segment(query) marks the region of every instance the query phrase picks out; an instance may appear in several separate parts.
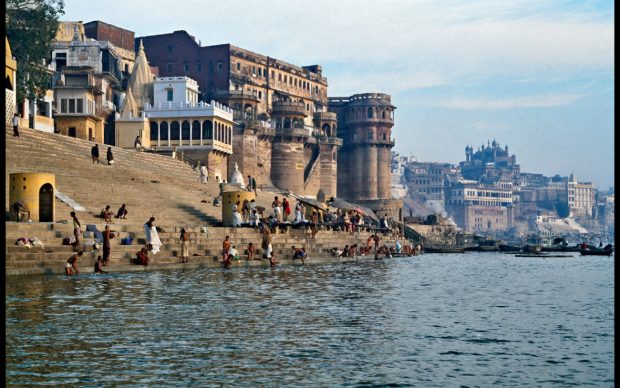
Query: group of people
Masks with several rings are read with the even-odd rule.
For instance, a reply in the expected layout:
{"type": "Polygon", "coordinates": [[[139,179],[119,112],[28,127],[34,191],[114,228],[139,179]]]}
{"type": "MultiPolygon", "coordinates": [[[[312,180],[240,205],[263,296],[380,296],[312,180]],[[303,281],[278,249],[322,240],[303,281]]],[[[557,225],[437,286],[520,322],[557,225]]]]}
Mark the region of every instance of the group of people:
{"type": "MultiPolygon", "coordinates": [[[[104,218],[104,222],[111,223],[113,223],[112,216],[113,218],[113,213],[111,209],[110,205],[106,205],[106,207],[100,211],[100,216],[103,220],[104,218]]],[[[126,217],[128,213],[127,209],[126,204],[122,204],[120,208],[118,210],[115,216],[116,219],[126,219],[126,217]]]]}
{"type": "MultiPolygon", "coordinates": [[[[99,151],[98,144],[95,144],[91,149],[91,155],[93,163],[93,164],[97,163],[98,164],[100,163],[99,158],[99,151]]],[[[113,153],[112,152],[112,148],[108,147],[106,158],[108,163],[108,165],[110,165],[114,163],[113,153]]]]}

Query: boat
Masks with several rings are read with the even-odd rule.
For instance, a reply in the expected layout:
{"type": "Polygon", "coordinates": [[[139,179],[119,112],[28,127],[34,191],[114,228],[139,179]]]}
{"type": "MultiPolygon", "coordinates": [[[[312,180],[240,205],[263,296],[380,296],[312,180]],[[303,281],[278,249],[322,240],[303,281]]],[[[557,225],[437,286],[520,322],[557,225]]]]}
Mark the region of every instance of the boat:
{"type": "Polygon", "coordinates": [[[429,247],[424,247],[424,253],[464,253],[465,249],[464,247],[452,246],[427,246],[429,247]]]}
{"type": "Polygon", "coordinates": [[[613,252],[614,250],[612,245],[608,244],[604,247],[600,248],[589,245],[584,243],[583,245],[582,243],[579,252],[583,255],[610,256],[613,252]]]}
{"type": "Polygon", "coordinates": [[[515,257],[533,257],[554,258],[558,258],[575,257],[572,255],[552,254],[541,253],[535,254],[537,253],[526,253],[522,254],[515,254],[515,257]]]}
{"type": "Polygon", "coordinates": [[[500,244],[498,247],[498,249],[502,252],[521,252],[522,248],[521,246],[512,245],[508,244],[500,244]]]}
{"type": "Polygon", "coordinates": [[[542,252],[542,247],[543,246],[539,245],[526,244],[522,249],[523,252],[526,253],[532,253],[537,254],[542,252]]]}
{"type": "Polygon", "coordinates": [[[495,240],[482,240],[477,243],[477,245],[465,247],[464,250],[467,251],[488,252],[494,252],[499,250],[499,249],[495,240]]]}
{"type": "Polygon", "coordinates": [[[551,243],[550,245],[542,245],[542,252],[579,252],[580,247],[579,243],[573,246],[569,246],[565,239],[562,237],[556,237],[551,243]]]}

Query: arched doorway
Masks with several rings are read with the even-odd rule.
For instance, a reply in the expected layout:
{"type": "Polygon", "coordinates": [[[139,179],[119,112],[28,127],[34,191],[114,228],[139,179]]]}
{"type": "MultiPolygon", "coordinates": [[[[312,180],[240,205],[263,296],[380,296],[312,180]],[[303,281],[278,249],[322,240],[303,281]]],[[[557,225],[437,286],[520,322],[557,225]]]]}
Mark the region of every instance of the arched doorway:
{"type": "Polygon", "coordinates": [[[53,222],[54,212],[53,210],[54,206],[54,192],[53,187],[49,182],[40,187],[39,194],[39,222],[53,222]]]}

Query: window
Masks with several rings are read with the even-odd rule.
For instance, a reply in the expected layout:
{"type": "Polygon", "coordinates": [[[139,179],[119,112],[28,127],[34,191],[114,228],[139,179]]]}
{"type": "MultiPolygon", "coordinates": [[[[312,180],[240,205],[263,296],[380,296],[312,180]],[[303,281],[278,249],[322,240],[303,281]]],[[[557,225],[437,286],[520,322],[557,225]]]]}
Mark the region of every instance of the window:
{"type": "Polygon", "coordinates": [[[173,101],[173,89],[167,89],[167,101],[173,101]]]}
{"type": "Polygon", "coordinates": [[[67,99],[61,99],[61,113],[67,113],[67,99]]]}
{"type": "Polygon", "coordinates": [[[387,138],[386,133],[383,133],[383,139],[384,141],[388,139],[387,138]]]}
{"type": "Polygon", "coordinates": [[[221,71],[223,67],[223,63],[222,62],[218,62],[218,71],[221,71]]]}
{"type": "Polygon", "coordinates": [[[173,121],[170,126],[170,140],[179,140],[180,132],[180,126],[178,122],[177,121],[173,121]]]}
{"type": "Polygon", "coordinates": [[[155,122],[150,122],[150,140],[153,141],[157,141],[158,137],[158,124],[155,122]]]}
{"type": "Polygon", "coordinates": [[[282,74],[280,73],[278,73],[278,80],[281,81],[282,81],[282,74]]]}
{"type": "Polygon", "coordinates": [[[373,139],[373,133],[372,131],[368,131],[367,137],[368,135],[368,141],[372,141],[373,139]]]}
{"type": "Polygon", "coordinates": [[[274,79],[275,79],[275,71],[272,70],[271,73],[271,78],[274,79]]]}
{"type": "Polygon", "coordinates": [[[69,113],[75,113],[75,99],[69,99],[69,113]]]}
{"type": "Polygon", "coordinates": [[[186,74],[189,70],[189,64],[185,63],[184,66],[184,72],[186,72],[186,74]]]}
{"type": "Polygon", "coordinates": [[[195,120],[192,124],[192,140],[200,140],[201,130],[201,126],[199,121],[195,120]]]}
{"type": "Polygon", "coordinates": [[[72,137],[76,137],[76,128],[74,127],[69,127],[68,130],[68,136],[72,137]]]}
{"type": "Polygon", "coordinates": [[[173,71],[173,63],[168,63],[167,66],[167,73],[172,73],[173,71]]]}
{"type": "Polygon", "coordinates": [[[291,77],[293,76],[289,77],[289,85],[292,85],[293,83],[293,77],[291,77]]]}
{"type": "Polygon", "coordinates": [[[209,120],[205,120],[203,123],[202,127],[203,133],[203,139],[212,139],[213,137],[213,125],[211,121],[209,120]]]}
{"type": "Polygon", "coordinates": [[[258,91],[258,98],[261,99],[262,99],[262,92],[260,91],[258,91]]]}
{"type": "Polygon", "coordinates": [[[166,122],[162,122],[160,125],[160,140],[168,140],[168,123],[166,122]]]}
{"type": "Polygon", "coordinates": [[[259,66],[258,71],[258,76],[261,77],[262,77],[262,70],[259,66]]]}
{"type": "Polygon", "coordinates": [[[237,71],[240,71],[241,69],[241,63],[239,62],[237,62],[236,67],[237,67],[237,71]]]}
{"type": "Polygon", "coordinates": [[[84,113],[83,106],[83,99],[78,99],[76,100],[77,104],[76,112],[79,113],[84,113]]]}
{"type": "Polygon", "coordinates": [[[287,83],[288,76],[286,75],[284,75],[284,83],[287,83]]]}
{"type": "Polygon", "coordinates": [[[252,74],[255,75],[256,75],[256,67],[254,66],[252,66],[252,74]]]}
{"type": "Polygon", "coordinates": [[[189,121],[183,121],[181,131],[181,139],[184,140],[189,140],[190,138],[190,125],[189,121]]]}
{"type": "Polygon", "coordinates": [[[173,46],[167,46],[167,47],[169,54],[172,54],[173,50],[173,46]]]}
{"type": "Polygon", "coordinates": [[[368,108],[367,113],[367,118],[371,118],[373,117],[372,108],[368,108]]]}

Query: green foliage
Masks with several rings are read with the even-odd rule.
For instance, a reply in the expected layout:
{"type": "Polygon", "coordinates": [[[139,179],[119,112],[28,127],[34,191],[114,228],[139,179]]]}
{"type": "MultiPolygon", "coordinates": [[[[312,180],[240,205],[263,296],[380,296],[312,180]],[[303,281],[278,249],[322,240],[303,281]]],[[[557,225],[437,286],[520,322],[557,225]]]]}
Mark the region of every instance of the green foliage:
{"type": "Polygon", "coordinates": [[[18,103],[22,102],[24,98],[33,99],[41,99],[48,87],[50,77],[47,71],[47,65],[50,60],[52,41],[57,33],[59,16],[64,14],[64,0],[6,0],[6,33],[13,55],[16,59],[18,67],[17,71],[16,90],[18,103]]]}

